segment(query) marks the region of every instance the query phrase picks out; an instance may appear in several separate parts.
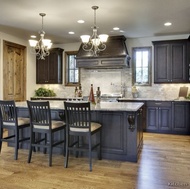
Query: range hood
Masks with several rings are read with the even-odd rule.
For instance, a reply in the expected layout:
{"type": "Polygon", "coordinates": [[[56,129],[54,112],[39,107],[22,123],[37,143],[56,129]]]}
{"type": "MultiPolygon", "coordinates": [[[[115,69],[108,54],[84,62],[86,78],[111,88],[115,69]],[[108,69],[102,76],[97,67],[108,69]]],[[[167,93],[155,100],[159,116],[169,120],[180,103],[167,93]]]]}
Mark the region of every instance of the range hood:
{"type": "Polygon", "coordinates": [[[125,42],[126,40],[125,36],[121,35],[123,36],[111,36],[109,37],[107,42],[106,43],[106,48],[105,50],[100,52],[97,57],[92,56],[90,52],[86,51],[83,50],[82,45],[82,43],[80,47],[77,55],[76,56],[76,66],[79,68],[90,68],[88,69],[95,68],[118,68],[129,67],[129,63],[130,57],[128,54],[128,53],[125,42]]]}

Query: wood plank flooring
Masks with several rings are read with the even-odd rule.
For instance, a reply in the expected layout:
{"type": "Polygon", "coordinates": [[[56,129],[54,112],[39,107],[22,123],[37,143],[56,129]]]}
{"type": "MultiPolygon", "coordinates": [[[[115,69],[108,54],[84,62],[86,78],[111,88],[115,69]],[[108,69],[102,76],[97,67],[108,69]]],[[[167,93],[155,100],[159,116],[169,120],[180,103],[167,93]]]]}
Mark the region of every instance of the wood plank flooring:
{"type": "Polygon", "coordinates": [[[156,134],[144,133],[144,145],[138,163],[123,162],[119,161],[99,160],[93,159],[93,171],[89,173],[88,158],[77,158],[71,157],[69,160],[69,166],[66,170],[63,165],[64,161],[64,156],[53,154],[53,163],[52,167],[48,167],[48,156],[38,152],[33,155],[31,164],[27,164],[28,150],[19,149],[19,156],[17,161],[13,159],[13,155],[14,151],[12,147],[7,147],[5,142],[3,144],[3,148],[0,157],[0,189],[79,189],[174,189],[178,188],[183,189],[190,189],[190,136],[156,134]]]}

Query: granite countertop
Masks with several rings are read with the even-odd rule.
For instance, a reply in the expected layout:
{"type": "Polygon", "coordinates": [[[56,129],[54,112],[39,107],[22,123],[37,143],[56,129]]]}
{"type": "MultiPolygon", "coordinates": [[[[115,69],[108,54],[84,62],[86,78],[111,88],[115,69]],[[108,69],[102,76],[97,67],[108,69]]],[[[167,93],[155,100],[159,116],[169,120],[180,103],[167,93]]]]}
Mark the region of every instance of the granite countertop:
{"type": "Polygon", "coordinates": [[[190,103],[190,99],[182,98],[184,97],[177,98],[173,99],[175,98],[163,98],[165,97],[161,98],[156,97],[150,98],[128,98],[122,97],[124,98],[118,98],[118,100],[124,100],[139,101],[189,101],[190,103]]]}
{"type": "MultiPolygon", "coordinates": [[[[91,110],[96,111],[136,111],[143,106],[144,103],[140,102],[100,102],[100,104],[92,105],[91,106],[91,110]]],[[[51,109],[64,109],[64,103],[60,101],[56,101],[52,100],[53,101],[50,101],[49,100],[51,109]]],[[[23,108],[27,108],[27,104],[26,101],[22,101],[24,102],[16,102],[16,106],[19,107],[23,108]]],[[[78,101],[73,101],[76,102],[78,101]]],[[[78,102],[80,102],[79,100],[78,102]]]]}
{"type": "Polygon", "coordinates": [[[83,100],[83,97],[56,97],[58,96],[52,97],[43,97],[35,96],[30,98],[33,100],[34,99],[35,100],[39,99],[43,99],[46,100],[44,99],[50,100],[48,99],[53,100],[70,100],[74,99],[79,100],[83,100]]]}

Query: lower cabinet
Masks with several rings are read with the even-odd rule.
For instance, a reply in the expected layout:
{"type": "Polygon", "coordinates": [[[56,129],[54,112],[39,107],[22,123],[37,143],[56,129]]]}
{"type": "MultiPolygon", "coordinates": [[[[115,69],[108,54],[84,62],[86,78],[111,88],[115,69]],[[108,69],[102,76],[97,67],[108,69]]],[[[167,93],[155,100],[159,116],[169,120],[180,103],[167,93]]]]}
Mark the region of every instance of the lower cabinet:
{"type": "MultiPolygon", "coordinates": [[[[190,134],[190,115],[189,117],[190,111],[190,102],[188,101],[143,101],[144,104],[143,109],[142,116],[141,120],[142,119],[141,123],[143,123],[143,131],[148,132],[162,133],[179,134],[190,134]]],[[[138,101],[136,99],[132,100],[128,100],[124,99],[124,100],[120,99],[119,102],[134,102],[138,101]]]]}
{"type": "Polygon", "coordinates": [[[188,134],[190,133],[189,120],[189,102],[175,101],[176,102],[172,102],[172,118],[173,116],[172,125],[172,132],[178,134],[188,134]]]}
{"type": "Polygon", "coordinates": [[[148,101],[147,104],[147,120],[146,131],[164,133],[169,133],[171,132],[172,124],[171,116],[172,116],[171,106],[171,102],[155,101],[148,101]]]}

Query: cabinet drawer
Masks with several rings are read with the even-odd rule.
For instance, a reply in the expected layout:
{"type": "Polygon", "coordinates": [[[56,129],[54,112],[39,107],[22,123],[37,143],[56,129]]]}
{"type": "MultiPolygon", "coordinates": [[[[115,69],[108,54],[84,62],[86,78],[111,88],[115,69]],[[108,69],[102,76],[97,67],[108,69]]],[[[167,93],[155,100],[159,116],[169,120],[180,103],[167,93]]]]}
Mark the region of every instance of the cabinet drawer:
{"type": "Polygon", "coordinates": [[[147,101],[147,106],[151,106],[162,107],[170,107],[171,106],[171,102],[159,101],[147,101]]]}

